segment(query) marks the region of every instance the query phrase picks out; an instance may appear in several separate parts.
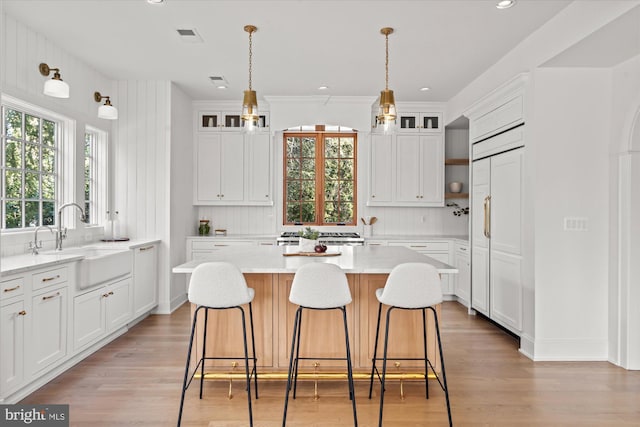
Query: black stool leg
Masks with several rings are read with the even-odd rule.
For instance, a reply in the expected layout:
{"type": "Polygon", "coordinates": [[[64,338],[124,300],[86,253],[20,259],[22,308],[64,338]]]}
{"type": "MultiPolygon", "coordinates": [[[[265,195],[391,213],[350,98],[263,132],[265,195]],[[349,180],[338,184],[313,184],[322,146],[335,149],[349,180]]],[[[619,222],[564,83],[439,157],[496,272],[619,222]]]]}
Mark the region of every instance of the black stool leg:
{"type": "Polygon", "coordinates": [[[352,368],[350,347],[348,331],[347,318],[346,313],[346,309],[344,306],[340,308],[343,314],[344,325],[345,331],[346,349],[346,353],[348,373],[348,378],[349,392],[350,398],[352,402],[354,421],[354,426],[358,426],[357,419],[355,392],[352,368]]]}
{"type": "Polygon", "coordinates": [[[423,307],[422,309],[423,331],[424,354],[425,372],[425,383],[426,399],[429,399],[428,376],[428,367],[427,344],[426,311],[423,307]]]}
{"type": "Polygon", "coordinates": [[[199,307],[194,314],[189,342],[185,372],[181,397],[178,420],[177,421],[177,427],[180,427],[183,410],[184,403],[187,386],[187,382],[188,378],[190,361],[192,349],[194,335],[199,307]]]}
{"type": "Polygon", "coordinates": [[[369,399],[371,399],[372,395],[373,382],[374,378],[374,374],[376,370],[376,366],[377,350],[379,334],[380,322],[381,317],[382,303],[379,303],[379,307],[377,319],[376,335],[375,337],[374,352],[372,362],[372,366],[370,382],[369,395],[369,399]]]}
{"type": "Polygon", "coordinates": [[[246,386],[248,401],[248,405],[250,426],[253,427],[252,405],[251,396],[250,380],[249,361],[247,339],[247,335],[244,309],[241,307],[236,307],[240,310],[242,318],[243,337],[244,351],[245,366],[246,378],[246,386]]]}
{"type": "Polygon", "coordinates": [[[252,304],[250,301],[249,306],[249,311],[251,331],[252,350],[253,358],[253,370],[255,382],[254,386],[255,388],[255,398],[258,399],[258,380],[257,359],[255,347],[254,326],[252,308],[252,304]]]}
{"type": "Polygon", "coordinates": [[[442,346],[440,335],[439,325],[437,313],[433,307],[428,307],[433,313],[435,321],[435,325],[438,342],[440,358],[442,370],[443,385],[446,400],[448,417],[449,421],[449,426],[452,427],[452,420],[448,388],[446,377],[445,367],[442,346]]]}
{"type": "Polygon", "coordinates": [[[385,386],[385,381],[387,360],[388,338],[389,333],[390,315],[394,307],[390,307],[387,312],[385,333],[385,337],[383,355],[383,368],[381,384],[380,400],[379,423],[379,427],[382,427],[383,411],[384,398],[385,386]]]}
{"type": "Polygon", "coordinates": [[[298,372],[299,364],[299,352],[301,337],[301,325],[302,321],[303,307],[299,307],[300,313],[298,320],[298,330],[296,348],[293,377],[294,378],[293,387],[293,399],[296,399],[297,387],[298,372]]]}
{"type": "Polygon", "coordinates": [[[287,426],[286,425],[286,421],[288,402],[290,392],[291,388],[293,365],[294,354],[296,339],[298,332],[298,320],[302,309],[303,308],[299,307],[296,312],[296,317],[295,315],[293,334],[291,348],[289,365],[287,382],[286,389],[284,409],[283,422],[283,427],[287,426]]]}
{"type": "Polygon", "coordinates": [[[203,334],[203,344],[201,362],[201,368],[200,385],[199,398],[202,399],[203,391],[204,374],[204,370],[206,351],[206,342],[208,322],[208,313],[209,309],[205,307],[205,316],[203,334]]]}

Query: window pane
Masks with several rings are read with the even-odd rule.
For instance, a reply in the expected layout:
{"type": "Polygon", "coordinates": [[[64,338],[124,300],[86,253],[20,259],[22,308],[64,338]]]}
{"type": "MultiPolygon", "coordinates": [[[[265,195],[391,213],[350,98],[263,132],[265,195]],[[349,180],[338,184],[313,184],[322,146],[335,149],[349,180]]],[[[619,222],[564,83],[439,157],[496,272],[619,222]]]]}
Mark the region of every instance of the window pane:
{"type": "Polygon", "coordinates": [[[340,179],[347,180],[352,180],[354,177],[354,164],[353,160],[349,159],[345,160],[340,160],[339,175],[340,179]]]}
{"type": "Polygon", "coordinates": [[[87,219],[91,218],[91,206],[90,202],[86,202],[85,205],[85,218],[87,218],[87,219]]]}
{"type": "Polygon", "coordinates": [[[25,114],[25,126],[26,140],[30,142],[38,143],[40,134],[40,118],[25,114]]]}
{"type": "Polygon", "coordinates": [[[38,219],[40,215],[39,210],[40,202],[36,201],[25,201],[25,227],[33,227],[38,226],[38,219]]]}
{"type": "Polygon", "coordinates": [[[56,128],[55,123],[49,120],[43,119],[42,138],[42,143],[49,146],[53,147],[55,146],[56,132],[55,133],[56,128]]]}
{"type": "Polygon", "coordinates": [[[45,225],[53,226],[55,222],[55,202],[51,201],[43,201],[42,204],[42,211],[43,217],[42,224],[45,225]]]}
{"type": "Polygon", "coordinates": [[[299,222],[300,220],[300,204],[296,202],[297,203],[291,202],[287,202],[286,213],[286,222],[299,222]]]}
{"type": "Polygon", "coordinates": [[[353,181],[341,181],[340,186],[340,190],[339,197],[341,201],[353,201],[354,199],[354,194],[353,181]]]}
{"type": "Polygon", "coordinates": [[[21,142],[8,140],[5,143],[5,157],[6,167],[15,168],[22,168],[22,154],[21,152],[22,146],[21,142]]]}
{"type": "Polygon", "coordinates": [[[290,200],[297,201],[301,200],[301,182],[299,181],[288,181],[287,184],[287,200],[290,200]]]}
{"type": "Polygon", "coordinates": [[[325,179],[329,179],[334,180],[338,179],[338,160],[326,160],[325,163],[325,179]]]}
{"type": "Polygon", "coordinates": [[[22,211],[21,202],[17,201],[7,201],[5,204],[5,214],[6,228],[22,228],[21,220],[22,216],[22,211]]]}
{"type": "Polygon", "coordinates": [[[339,139],[337,138],[326,138],[325,141],[325,158],[337,158],[339,155],[339,139]]]}
{"type": "Polygon", "coordinates": [[[18,171],[5,171],[5,194],[6,198],[21,198],[22,194],[21,192],[22,184],[22,173],[18,171]]]}
{"type": "Polygon", "coordinates": [[[337,207],[337,203],[331,202],[326,202],[325,205],[324,221],[328,223],[335,223],[339,222],[338,212],[337,207]]]}
{"type": "Polygon", "coordinates": [[[31,144],[26,144],[25,149],[25,168],[28,170],[37,171],[40,167],[40,160],[39,145],[31,144]]]}
{"type": "Polygon", "coordinates": [[[315,160],[313,159],[303,159],[302,162],[302,178],[305,179],[314,179],[315,177],[315,160]]]}
{"type": "Polygon", "coordinates": [[[5,109],[5,129],[4,134],[9,137],[14,137],[18,139],[22,139],[22,114],[17,111],[9,109],[5,109]]]}
{"type": "Polygon", "coordinates": [[[308,181],[304,180],[306,181],[302,181],[302,196],[299,200],[311,201],[315,200],[315,182],[313,181],[308,181]]]}
{"type": "Polygon", "coordinates": [[[302,140],[302,157],[313,158],[315,158],[315,142],[316,142],[315,138],[311,137],[304,137],[302,140]]]}
{"type": "Polygon", "coordinates": [[[315,222],[315,204],[312,202],[305,202],[301,204],[301,221],[304,222],[315,222]]]}
{"type": "Polygon", "coordinates": [[[353,158],[354,156],[354,139],[352,138],[340,138],[340,156],[344,158],[353,158]]]}
{"type": "Polygon", "coordinates": [[[43,174],[42,177],[42,199],[55,200],[55,179],[53,175],[43,174]]]}
{"type": "Polygon", "coordinates": [[[39,179],[40,175],[36,173],[25,172],[25,186],[24,197],[27,199],[35,199],[40,197],[40,186],[39,179]]]}
{"type": "Polygon", "coordinates": [[[339,189],[338,181],[332,180],[331,181],[327,180],[326,182],[325,180],[325,196],[324,196],[326,201],[330,201],[337,200],[338,196],[338,187],[339,189]]]}
{"type": "Polygon", "coordinates": [[[55,151],[46,147],[42,147],[42,171],[48,173],[54,173],[55,169],[55,151]]]}
{"type": "Polygon", "coordinates": [[[287,162],[287,177],[290,179],[299,179],[300,177],[300,161],[297,159],[288,159],[287,162]]]}
{"type": "Polygon", "coordinates": [[[340,206],[339,218],[339,222],[351,222],[353,219],[353,203],[341,203],[340,206]]]}
{"type": "Polygon", "coordinates": [[[290,137],[288,138],[287,139],[287,151],[286,156],[289,157],[296,157],[296,158],[300,156],[300,145],[301,143],[300,138],[290,137]]]}

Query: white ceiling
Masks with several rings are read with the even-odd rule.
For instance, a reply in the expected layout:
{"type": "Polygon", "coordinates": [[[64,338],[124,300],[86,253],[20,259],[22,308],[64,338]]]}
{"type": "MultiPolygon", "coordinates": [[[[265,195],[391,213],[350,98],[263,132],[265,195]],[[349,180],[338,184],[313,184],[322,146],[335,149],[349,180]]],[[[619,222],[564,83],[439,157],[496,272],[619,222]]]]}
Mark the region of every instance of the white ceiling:
{"type": "Polygon", "coordinates": [[[377,96],[384,87],[384,36],[379,32],[382,27],[390,26],[396,29],[390,37],[389,87],[395,91],[397,101],[446,101],[571,2],[567,0],[519,0],[515,7],[505,10],[496,9],[494,0],[281,0],[277,1],[257,0],[167,0],[161,5],[150,5],[144,0],[0,0],[5,12],[40,33],[113,79],[156,79],[173,81],[194,99],[240,99],[248,84],[248,35],[242,28],[247,24],[257,25],[258,29],[253,38],[253,87],[260,97],[328,94],[335,96],[377,96]],[[176,29],[197,29],[204,41],[195,45],[181,42],[176,29]],[[223,75],[228,82],[229,89],[219,91],[207,78],[213,75],[223,75]],[[328,85],[330,90],[321,92],[317,88],[321,85],[328,85]],[[432,89],[424,93],[418,90],[427,85],[432,89]]]}

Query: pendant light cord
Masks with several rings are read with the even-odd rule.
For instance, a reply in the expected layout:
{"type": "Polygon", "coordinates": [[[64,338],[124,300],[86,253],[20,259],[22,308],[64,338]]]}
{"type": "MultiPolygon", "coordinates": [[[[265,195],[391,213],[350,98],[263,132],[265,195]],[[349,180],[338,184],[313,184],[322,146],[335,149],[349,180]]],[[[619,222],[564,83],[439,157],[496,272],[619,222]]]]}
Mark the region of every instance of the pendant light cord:
{"type": "Polygon", "coordinates": [[[386,47],[385,52],[386,56],[385,63],[385,90],[388,90],[389,70],[388,72],[389,58],[389,51],[388,34],[385,34],[385,43],[386,47]]]}
{"type": "Polygon", "coordinates": [[[250,31],[249,34],[249,90],[252,90],[252,37],[253,31],[250,31]]]}

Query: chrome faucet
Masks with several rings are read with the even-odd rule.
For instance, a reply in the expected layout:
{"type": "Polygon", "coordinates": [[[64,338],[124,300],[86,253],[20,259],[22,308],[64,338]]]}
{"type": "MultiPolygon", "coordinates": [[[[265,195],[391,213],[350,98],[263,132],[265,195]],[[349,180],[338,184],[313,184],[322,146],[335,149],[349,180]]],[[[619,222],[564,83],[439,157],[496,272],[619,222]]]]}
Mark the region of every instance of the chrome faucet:
{"type": "Polygon", "coordinates": [[[86,222],[86,216],[84,211],[82,207],[76,203],[66,203],[61,206],[58,210],[57,226],[56,237],[56,250],[62,250],[62,242],[67,236],[67,228],[62,229],[62,213],[63,209],[70,206],[74,206],[80,211],[81,215],[81,221],[86,222]]]}
{"type": "Polygon", "coordinates": [[[34,235],[34,240],[33,242],[29,242],[29,249],[31,249],[33,255],[38,255],[38,250],[42,248],[43,247],[42,242],[43,241],[38,242],[38,237],[37,239],[39,229],[44,228],[48,228],[53,235],[54,231],[51,227],[47,225],[40,225],[35,228],[34,235]]]}

